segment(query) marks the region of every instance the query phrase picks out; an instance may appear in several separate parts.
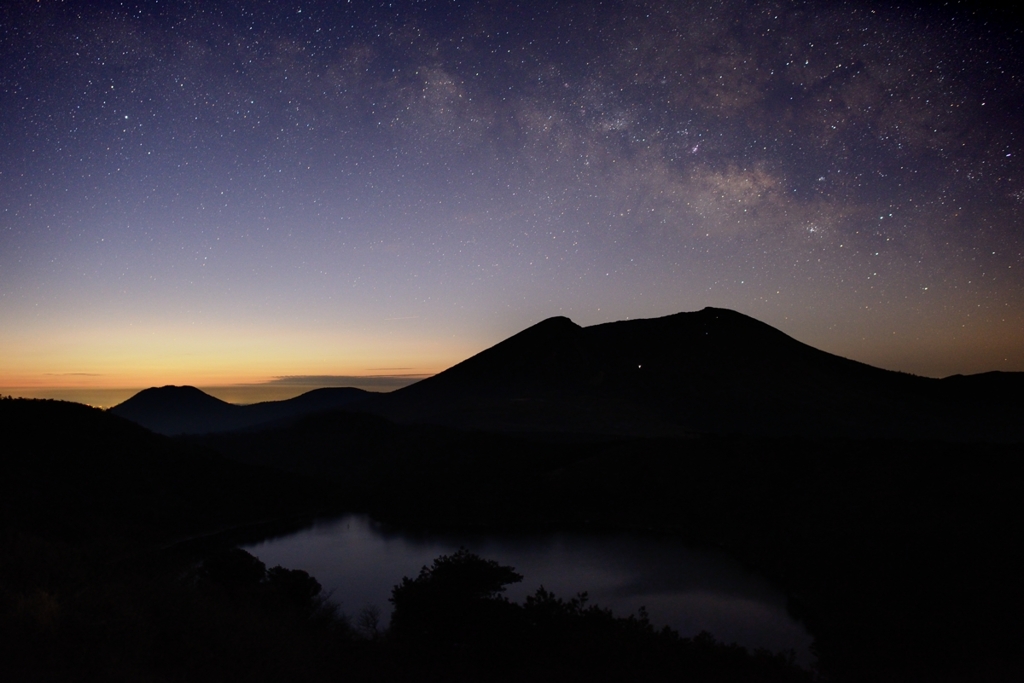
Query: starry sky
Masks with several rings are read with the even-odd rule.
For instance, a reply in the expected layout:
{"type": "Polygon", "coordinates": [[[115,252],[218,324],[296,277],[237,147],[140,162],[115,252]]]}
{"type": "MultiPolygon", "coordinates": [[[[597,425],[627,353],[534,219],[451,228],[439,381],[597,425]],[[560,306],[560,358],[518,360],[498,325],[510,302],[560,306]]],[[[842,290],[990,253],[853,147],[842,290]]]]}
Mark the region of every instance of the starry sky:
{"type": "Polygon", "coordinates": [[[931,376],[1024,368],[1024,33],[1019,18],[984,5],[817,2],[357,2],[298,1],[70,2],[14,0],[0,8],[0,392],[141,388],[161,384],[300,387],[345,383],[385,389],[435,373],[546,317],[563,314],[584,325],[719,306],[742,311],[818,348],[882,367],[931,376]]]}

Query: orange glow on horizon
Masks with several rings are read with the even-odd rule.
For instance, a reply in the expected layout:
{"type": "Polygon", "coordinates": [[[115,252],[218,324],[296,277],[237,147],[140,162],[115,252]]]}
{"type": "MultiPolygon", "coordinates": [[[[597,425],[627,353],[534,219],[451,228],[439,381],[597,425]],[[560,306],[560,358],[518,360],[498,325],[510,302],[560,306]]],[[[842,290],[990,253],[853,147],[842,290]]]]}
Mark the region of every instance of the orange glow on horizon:
{"type": "MultiPolygon", "coordinates": [[[[171,385],[190,385],[200,387],[249,387],[288,384],[288,378],[335,377],[367,379],[393,376],[419,378],[435,374],[481,350],[459,342],[429,334],[381,337],[367,331],[351,330],[344,333],[305,330],[239,329],[209,325],[195,329],[181,325],[146,329],[74,328],[56,329],[44,336],[12,335],[0,340],[0,393],[14,395],[16,389],[35,395],[65,391],[137,391],[147,387],[171,385]]],[[[309,379],[300,379],[296,385],[307,390],[315,387],[309,379]]]]}

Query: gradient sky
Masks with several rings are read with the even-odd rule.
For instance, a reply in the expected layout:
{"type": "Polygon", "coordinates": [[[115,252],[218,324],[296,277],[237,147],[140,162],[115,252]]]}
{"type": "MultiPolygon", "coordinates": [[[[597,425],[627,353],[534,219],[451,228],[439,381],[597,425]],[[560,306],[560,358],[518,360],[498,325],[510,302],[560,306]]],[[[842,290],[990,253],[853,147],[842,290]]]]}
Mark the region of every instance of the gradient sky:
{"type": "Polygon", "coordinates": [[[0,387],[140,387],[162,384],[226,385],[314,377],[435,373],[546,317],[563,314],[584,325],[719,306],[747,313],[821,349],[880,366],[931,376],[1024,368],[1024,34],[1015,16],[957,6],[768,2],[141,2],[5,2],[0,10],[0,387]]]}

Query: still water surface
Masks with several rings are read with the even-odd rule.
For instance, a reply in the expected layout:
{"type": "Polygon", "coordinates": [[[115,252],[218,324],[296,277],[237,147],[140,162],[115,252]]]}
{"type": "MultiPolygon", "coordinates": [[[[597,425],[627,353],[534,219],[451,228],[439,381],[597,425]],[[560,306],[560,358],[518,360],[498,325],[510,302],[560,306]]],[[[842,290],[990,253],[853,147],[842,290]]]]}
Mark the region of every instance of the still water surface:
{"type": "Polygon", "coordinates": [[[674,539],[664,537],[569,532],[520,534],[412,533],[384,526],[362,514],[319,522],[302,531],[244,547],[268,565],[305,570],[317,578],[346,615],[355,616],[366,606],[378,607],[384,627],[390,618],[390,590],[405,576],[414,577],[436,557],[465,548],[481,556],[515,568],[525,580],[508,588],[506,595],[518,603],[542,585],[565,600],[587,590],[591,604],[612,609],[618,617],[633,614],[644,605],[657,628],[667,624],[686,637],[706,629],[720,641],[773,650],[794,650],[800,663],[809,665],[811,637],[803,626],[787,614],[784,596],[766,581],[719,551],[689,547],[674,539]]]}

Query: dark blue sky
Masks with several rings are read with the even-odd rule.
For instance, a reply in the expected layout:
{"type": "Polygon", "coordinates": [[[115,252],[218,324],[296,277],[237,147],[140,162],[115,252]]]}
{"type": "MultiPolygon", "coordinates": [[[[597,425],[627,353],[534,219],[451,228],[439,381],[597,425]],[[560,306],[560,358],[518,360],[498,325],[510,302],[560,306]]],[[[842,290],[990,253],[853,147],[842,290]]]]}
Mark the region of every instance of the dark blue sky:
{"type": "Polygon", "coordinates": [[[202,2],[74,3],[5,2],[0,21],[0,386],[132,386],[258,382],[281,376],[433,373],[545,317],[562,314],[583,325],[718,306],[741,310],[819,348],[885,367],[929,375],[1024,369],[1024,98],[1021,25],[1016,16],[958,6],[833,3],[202,2]]]}

